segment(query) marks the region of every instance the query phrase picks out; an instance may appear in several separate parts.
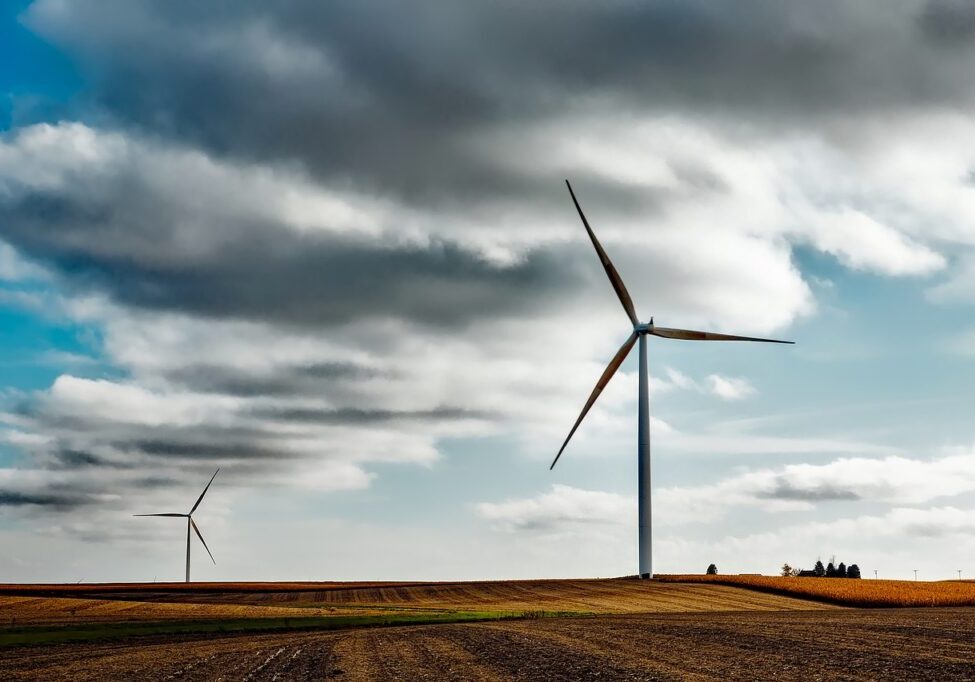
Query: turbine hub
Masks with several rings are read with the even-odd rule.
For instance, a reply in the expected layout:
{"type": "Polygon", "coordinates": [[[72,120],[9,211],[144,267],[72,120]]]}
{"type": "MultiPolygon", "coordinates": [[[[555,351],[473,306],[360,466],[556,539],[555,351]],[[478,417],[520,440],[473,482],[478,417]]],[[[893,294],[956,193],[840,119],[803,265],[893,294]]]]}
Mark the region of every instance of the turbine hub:
{"type": "Polygon", "coordinates": [[[634,332],[640,335],[645,335],[651,332],[654,326],[653,319],[648,323],[639,323],[634,326],[634,332]]]}

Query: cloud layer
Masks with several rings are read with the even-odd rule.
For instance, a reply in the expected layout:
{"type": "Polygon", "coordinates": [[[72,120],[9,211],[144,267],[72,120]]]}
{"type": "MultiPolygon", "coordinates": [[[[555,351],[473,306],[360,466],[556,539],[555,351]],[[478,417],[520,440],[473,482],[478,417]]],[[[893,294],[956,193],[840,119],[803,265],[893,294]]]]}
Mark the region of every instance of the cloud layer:
{"type": "MultiPolygon", "coordinates": [[[[930,460],[910,459],[905,457],[867,458],[843,458],[821,465],[801,464],[753,470],[728,477],[714,484],[694,486],[666,487],[657,490],[653,501],[658,524],[666,526],[708,523],[738,507],[758,507],[769,512],[810,511],[824,503],[867,502],[897,505],[919,505],[975,493],[975,451],[968,450],[930,460]]],[[[581,524],[598,523],[630,526],[636,508],[634,499],[618,494],[554,485],[550,491],[531,498],[477,504],[478,515],[508,530],[567,531],[581,524]]]]}
{"type": "MultiPolygon", "coordinates": [[[[664,324],[765,335],[816,315],[822,310],[801,260],[811,253],[848,273],[913,282],[939,304],[974,301],[975,145],[972,12],[952,0],[847,3],[658,1],[587,3],[330,2],[238,3],[233,9],[182,0],[36,0],[22,16],[25,25],[69,54],[86,82],[61,121],[21,121],[0,137],[0,302],[90,329],[100,356],[87,368],[75,366],[42,390],[6,399],[3,441],[22,455],[16,467],[0,470],[0,505],[25,514],[128,508],[125,487],[161,496],[228,464],[228,484],[336,491],[369,488],[383,465],[435,466],[449,440],[504,436],[533,457],[559,438],[628,328],[561,184],[569,176],[642,314],[664,324]]],[[[717,495],[735,504],[796,509],[843,499],[925,502],[967,483],[966,460],[852,459],[753,472],[719,482],[661,491],[695,505],[717,495]]],[[[536,498],[482,504],[477,513],[508,529],[611,522],[629,503],[615,495],[559,485],[536,498]]],[[[654,432],[671,445],[709,453],[872,452],[839,436],[811,438],[683,431],[656,420],[654,432]]],[[[706,369],[691,377],[674,368],[653,384],[658,395],[681,390],[742,405],[761,399],[767,387],[733,370],[706,369]]],[[[612,441],[630,427],[633,375],[622,372],[577,437],[612,441]]]]}

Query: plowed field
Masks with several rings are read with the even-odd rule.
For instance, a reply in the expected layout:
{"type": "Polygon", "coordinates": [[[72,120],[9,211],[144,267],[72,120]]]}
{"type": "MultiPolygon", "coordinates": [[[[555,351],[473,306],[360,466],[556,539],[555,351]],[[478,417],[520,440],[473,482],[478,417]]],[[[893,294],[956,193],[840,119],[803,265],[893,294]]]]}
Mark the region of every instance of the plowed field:
{"type": "Polygon", "coordinates": [[[163,680],[294,680],[317,679],[366,680],[750,680],[855,680],[870,679],[975,680],[975,619],[970,609],[930,609],[914,610],[888,609],[871,611],[848,609],[776,613],[760,612],[658,614],[385,628],[318,633],[134,639],[111,643],[9,648],[0,657],[0,680],[91,680],[116,679],[163,680]]]}

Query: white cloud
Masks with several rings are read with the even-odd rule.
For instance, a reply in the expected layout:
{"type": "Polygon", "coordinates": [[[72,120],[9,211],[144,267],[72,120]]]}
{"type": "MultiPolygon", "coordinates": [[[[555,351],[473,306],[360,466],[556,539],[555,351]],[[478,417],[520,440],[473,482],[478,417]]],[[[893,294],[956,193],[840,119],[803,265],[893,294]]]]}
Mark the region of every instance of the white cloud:
{"type": "Polygon", "coordinates": [[[820,250],[835,256],[845,265],[852,269],[871,271],[892,276],[925,275],[943,269],[946,264],[944,257],[930,248],[880,223],[874,218],[858,210],[846,208],[836,213],[818,212],[812,215],[810,241],[820,250]]]}
{"type": "Polygon", "coordinates": [[[12,281],[45,279],[47,275],[43,268],[27,261],[9,245],[0,240],[0,281],[5,280],[12,281]]]}
{"type": "Polygon", "coordinates": [[[696,380],[684,373],[672,367],[664,367],[663,372],[664,377],[651,377],[651,390],[657,394],[669,393],[675,390],[683,390],[709,394],[713,395],[728,401],[738,400],[753,395],[757,392],[753,385],[744,377],[730,377],[718,374],[713,374],[706,376],[703,382],[696,380]]]}
{"type": "Polygon", "coordinates": [[[700,390],[700,385],[692,378],[680,371],[672,367],[665,367],[663,370],[663,377],[653,376],[650,377],[650,390],[656,393],[667,393],[677,389],[684,390],[700,390]]]}
{"type": "Polygon", "coordinates": [[[238,399],[223,396],[215,398],[184,392],[154,392],[136,384],[98,379],[94,381],[63,374],[56,379],[49,392],[43,396],[43,410],[54,417],[75,417],[93,421],[116,422],[147,426],[170,425],[176,426],[225,422],[227,414],[240,404],[238,399]]]}
{"type": "MultiPolygon", "coordinates": [[[[600,178],[665,205],[653,214],[653,230],[646,229],[647,218],[618,213],[605,220],[589,214],[607,240],[652,247],[696,276],[697,286],[682,303],[693,312],[698,307],[697,292],[737,313],[738,320],[754,319],[762,305],[740,305],[749,283],[765,283],[764,291],[774,293],[767,314],[788,312],[793,317],[811,312],[811,294],[791,267],[790,246],[807,245],[833,256],[849,268],[889,276],[923,276],[945,269],[947,262],[939,250],[946,241],[970,246],[975,243],[975,194],[964,180],[970,162],[958,140],[975,140],[975,126],[967,117],[942,113],[890,119],[881,141],[864,132],[859,145],[850,146],[843,132],[828,128],[765,139],[760,132],[733,128],[733,133],[686,116],[675,118],[623,112],[592,111],[542,123],[527,136],[521,128],[493,147],[497,155],[513,146],[545,149],[548,154],[506,155],[499,163],[548,157],[556,168],[595,169],[600,178]],[[709,288],[705,282],[736,282],[732,290],[709,288]],[[707,178],[714,191],[701,192],[700,176],[707,178]],[[691,175],[677,171],[689,163],[698,165],[691,175]],[[949,129],[955,138],[937,133],[949,129]],[[694,248],[705,241],[708,249],[694,248]]],[[[664,264],[653,262],[647,276],[664,264]]],[[[584,201],[586,189],[577,187],[584,201]]]]}
{"type": "Polygon", "coordinates": [[[866,501],[902,504],[918,504],[975,491],[975,449],[955,453],[936,459],[924,460],[893,456],[880,459],[844,458],[822,465],[798,464],[772,469],[760,469],[736,475],[713,484],[664,488],[657,492],[657,504],[664,510],[681,510],[680,514],[664,512],[667,517],[686,522],[709,522],[734,507],[752,506],[771,511],[803,511],[812,509],[821,503],[866,501]]]}
{"type": "Polygon", "coordinates": [[[512,500],[496,503],[483,502],[476,505],[478,515],[502,528],[513,530],[564,531],[580,525],[599,524],[619,525],[627,523],[635,513],[635,504],[633,499],[618,494],[580,489],[565,485],[555,484],[550,491],[531,498],[512,500]]]}
{"type": "MultiPolygon", "coordinates": [[[[975,491],[975,450],[931,460],[913,460],[902,457],[889,457],[881,459],[845,458],[822,465],[798,464],[772,469],[761,469],[731,476],[715,484],[659,488],[654,491],[655,522],[663,526],[693,523],[710,523],[734,507],[758,507],[768,511],[808,511],[823,503],[864,501],[906,504],[916,504],[975,491]]],[[[518,530],[564,530],[581,523],[627,524],[636,507],[635,498],[614,493],[579,489],[555,484],[550,491],[528,498],[476,505],[479,516],[507,528],[518,530]]]]}
{"type": "Polygon", "coordinates": [[[731,401],[738,400],[753,395],[756,391],[754,387],[744,378],[732,377],[725,377],[717,374],[713,374],[708,376],[707,380],[710,391],[715,395],[725,400],[731,401]]]}

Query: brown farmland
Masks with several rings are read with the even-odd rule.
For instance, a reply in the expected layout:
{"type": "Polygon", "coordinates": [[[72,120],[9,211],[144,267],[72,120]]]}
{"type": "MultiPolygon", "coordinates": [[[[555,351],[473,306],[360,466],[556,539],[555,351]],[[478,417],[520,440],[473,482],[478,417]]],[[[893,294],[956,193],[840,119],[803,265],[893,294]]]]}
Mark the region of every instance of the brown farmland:
{"type": "Polygon", "coordinates": [[[598,580],[543,580],[437,583],[265,583],[175,584],[171,590],[169,584],[89,585],[0,585],[0,624],[9,623],[12,618],[26,621],[77,622],[179,617],[218,618],[301,616],[386,612],[470,611],[507,613],[535,612],[587,614],[609,614],[661,612],[820,609],[822,605],[800,599],[715,584],[711,585],[650,582],[628,579],[598,580]]]}
{"type": "Polygon", "coordinates": [[[975,678],[975,622],[969,609],[835,609],[826,611],[686,613],[609,616],[262,635],[130,639],[122,642],[8,648],[0,659],[0,680],[211,679],[288,680],[320,679],[359,680],[691,680],[818,679],[841,680],[884,679],[962,680],[975,678]]]}
{"type": "MultiPolygon", "coordinates": [[[[336,609],[325,606],[300,608],[283,606],[247,604],[174,603],[82,598],[0,596],[0,626],[87,623],[116,623],[150,621],[235,619],[240,618],[290,618],[318,616],[327,617],[336,613],[336,609]]],[[[376,613],[376,609],[343,610],[344,614],[367,614],[376,613]]]]}
{"type": "Polygon", "coordinates": [[[456,680],[619,679],[623,680],[716,679],[975,679],[975,608],[875,609],[842,608],[822,600],[847,603],[891,591],[920,604],[916,596],[941,593],[965,596],[973,583],[877,584],[860,593],[855,588],[875,581],[762,578],[758,576],[668,576],[661,580],[547,580],[437,583],[230,583],[0,586],[0,679],[90,680],[101,679],[233,679],[456,680]]]}

